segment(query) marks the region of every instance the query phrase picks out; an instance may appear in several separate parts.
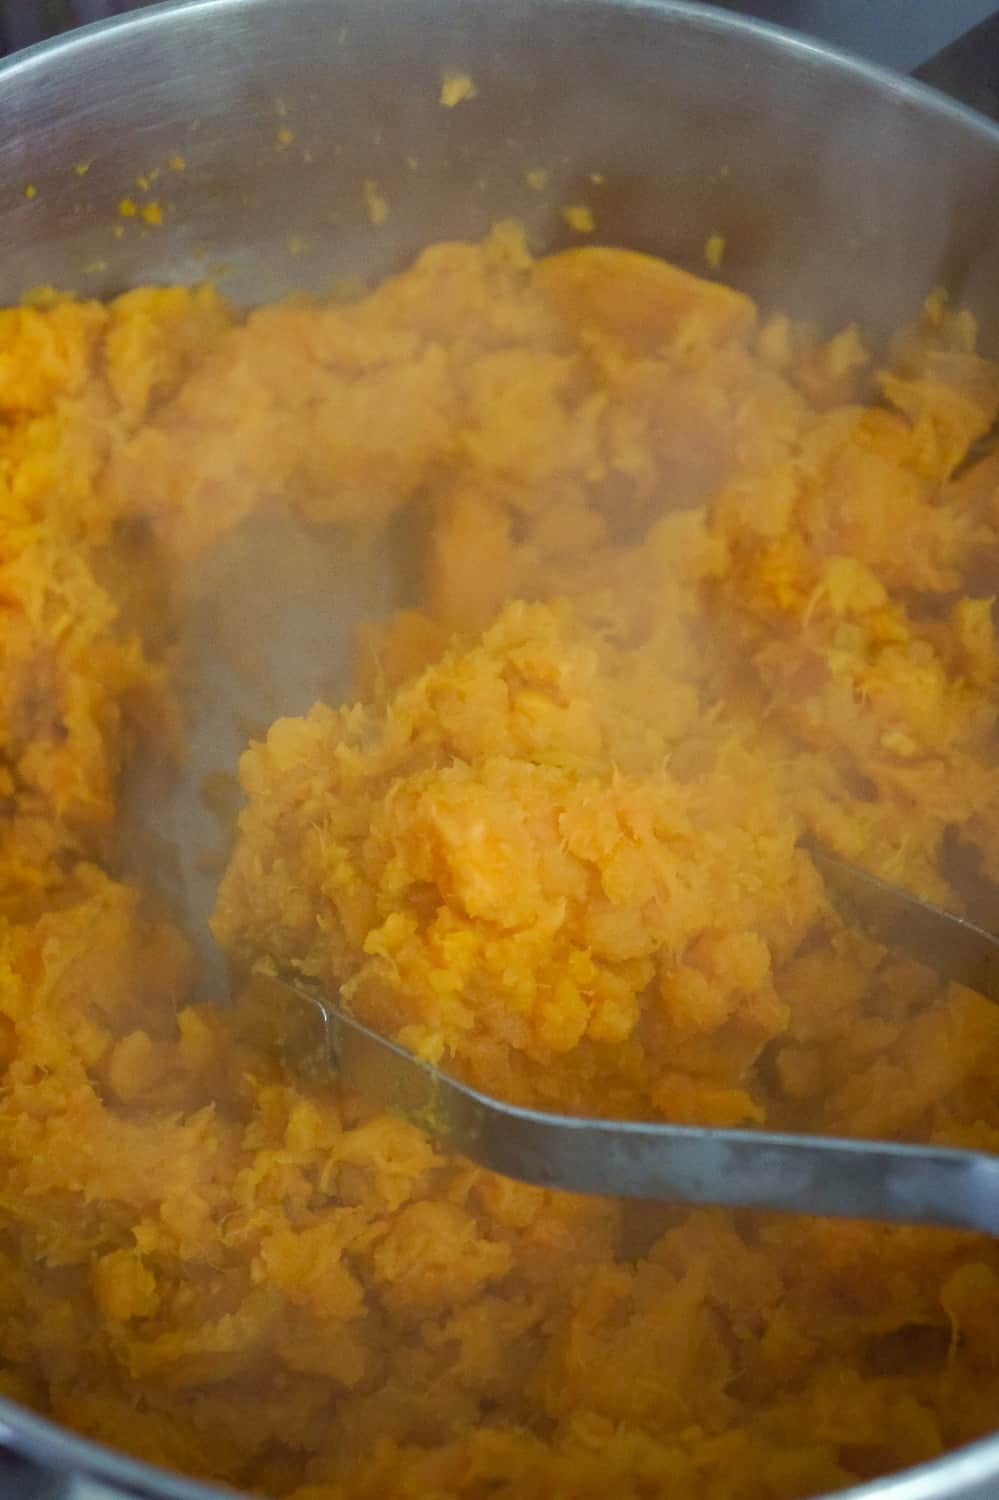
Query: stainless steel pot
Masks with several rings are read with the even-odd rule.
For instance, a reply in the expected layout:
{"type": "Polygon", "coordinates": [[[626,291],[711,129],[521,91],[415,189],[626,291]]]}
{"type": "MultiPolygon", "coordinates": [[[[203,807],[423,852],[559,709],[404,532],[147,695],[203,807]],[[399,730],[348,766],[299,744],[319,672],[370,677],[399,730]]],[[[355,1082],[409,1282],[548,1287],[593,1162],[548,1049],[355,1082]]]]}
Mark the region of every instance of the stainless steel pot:
{"type": "MultiPolygon", "coordinates": [[[[987,343],[999,344],[999,129],[925,89],[783,34],[696,7],[640,0],[190,0],[153,8],[30,50],[0,66],[0,301],[42,282],[101,296],[138,282],[197,280],[224,267],[229,295],[249,303],[342,275],[378,278],[434,238],[478,235],[500,216],[519,215],[545,247],[568,240],[560,206],[583,200],[596,214],[599,239],[654,251],[698,268],[709,234],[727,237],[726,276],[764,300],[832,324],[848,319],[885,331],[909,316],[928,287],[941,281],[979,314],[987,343]],[[118,214],[137,177],[175,155],[185,158],[184,171],[165,170],[150,189],[164,209],[162,227],[118,214]],[[443,73],[470,73],[478,96],[453,110],[439,105],[443,73]],[[391,207],[385,224],[371,227],[364,183],[376,183],[391,207]],[[531,191],[524,174],[541,166],[550,174],[544,195],[531,191]]],[[[0,1399],[0,1493],[24,1500],[104,1500],[124,1496],[219,1500],[225,1492],[148,1468],[0,1399]]],[[[915,1470],[843,1492],[851,1500],[994,1500],[999,1493],[999,1435],[915,1470]]]]}

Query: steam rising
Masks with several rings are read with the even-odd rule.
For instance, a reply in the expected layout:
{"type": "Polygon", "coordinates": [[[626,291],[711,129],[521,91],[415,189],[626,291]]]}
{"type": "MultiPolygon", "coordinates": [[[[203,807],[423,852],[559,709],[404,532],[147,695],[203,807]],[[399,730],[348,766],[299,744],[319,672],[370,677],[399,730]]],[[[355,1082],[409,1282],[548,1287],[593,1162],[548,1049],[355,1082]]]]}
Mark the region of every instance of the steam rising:
{"type": "Polygon", "coordinates": [[[220,539],[184,570],[180,594],[173,601],[179,644],[177,683],[182,707],[187,753],[181,765],[169,774],[140,761],[129,778],[126,822],[134,845],[129,874],[164,899],[196,946],[203,965],[203,991],[217,999],[225,984],[221,959],[208,927],[240,797],[235,780],[241,753],[278,718],[305,713],[317,700],[339,703],[351,697],[356,629],[409,603],[405,550],[400,553],[398,525],[369,534],[343,528],[307,527],[288,514],[254,516],[220,539]]]}

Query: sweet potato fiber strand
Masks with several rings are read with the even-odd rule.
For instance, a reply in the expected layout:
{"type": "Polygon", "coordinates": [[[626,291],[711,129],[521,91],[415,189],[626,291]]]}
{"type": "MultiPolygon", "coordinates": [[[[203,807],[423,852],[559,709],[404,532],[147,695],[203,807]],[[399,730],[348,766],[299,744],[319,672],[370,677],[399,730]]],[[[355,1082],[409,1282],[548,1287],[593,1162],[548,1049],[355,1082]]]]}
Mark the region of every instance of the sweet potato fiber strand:
{"type": "Polygon", "coordinates": [[[216,937],[240,960],[267,954],[337,987],[357,1015],[490,1091],[568,1109],[725,1124],[757,1123],[999,1148],[999,1009],[841,926],[798,839],[807,830],[847,858],[958,910],[999,878],[994,634],[999,466],[979,449],[999,405],[999,371],[976,354],[972,320],[931,298],[918,324],[875,359],[853,328],[826,342],[781,316],[761,323],[747,298],[642,256],[593,247],[533,263],[515,226],[500,226],[484,245],[436,245],[408,271],[353,304],[297,301],[238,317],[212,289],[136,290],[107,305],[66,300],[0,313],[0,1065],[0,1389],[78,1429],[159,1463],[295,1500],[796,1500],[929,1457],[994,1426],[999,1413],[999,1249],[973,1235],[582,1200],[508,1183],[438,1152],[422,1134],[340,1089],[296,1079],[254,1042],[237,1009],[192,1002],[196,972],[186,940],[141,893],[121,883],[120,776],[134,753],[178,754],[170,581],[248,514],[292,508],[309,523],[375,524],[418,502],[423,594],[418,609],[366,628],[358,650],[358,701],[278,722],[241,762],[246,804],[215,916],[216,937]]]}

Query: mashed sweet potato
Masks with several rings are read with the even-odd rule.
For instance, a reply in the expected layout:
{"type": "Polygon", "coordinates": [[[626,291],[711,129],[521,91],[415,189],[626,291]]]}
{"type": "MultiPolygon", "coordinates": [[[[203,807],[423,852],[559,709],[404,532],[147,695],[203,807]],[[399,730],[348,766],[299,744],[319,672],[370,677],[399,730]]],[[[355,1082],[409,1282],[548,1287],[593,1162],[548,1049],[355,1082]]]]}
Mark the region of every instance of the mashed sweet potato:
{"type": "Polygon", "coordinates": [[[508,1097],[600,1113],[888,1135],[999,1149],[999,1009],[841,925],[799,840],[803,834],[917,892],[994,921],[999,852],[995,639],[999,465],[981,444],[999,409],[999,370],[976,353],[973,321],[931,297],[918,323],[876,354],[853,328],[826,340],[778,315],[762,321],[748,298],[638,254],[592,247],[534,262],[509,224],[482,245],[433,246],[409,270],[352,304],[297,301],[238,317],[213,290],[138,289],[105,306],[64,300],[0,313],[0,1308],[0,1391],[149,1460],[289,1500],[653,1500],[799,1500],[929,1457],[995,1426],[999,1404],[999,1248],[973,1235],[615,1203],[541,1192],[474,1169],[346,1090],[290,1075],[230,1004],[200,1000],[193,951],[160,905],[122,879],[122,776],[135,755],[180,753],[171,673],[183,669],[184,633],[171,601],[187,564],[251,514],[292,512],[311,523],[378,526],[408,505],[421,508],[420,607],[366,628],[358,647],[356,702],[277,722],[241,765],[246,804],[214,918],[217,937],[239,961],[269,955],[341,989],[345,1005],[417,1051],[508,1097]]]}

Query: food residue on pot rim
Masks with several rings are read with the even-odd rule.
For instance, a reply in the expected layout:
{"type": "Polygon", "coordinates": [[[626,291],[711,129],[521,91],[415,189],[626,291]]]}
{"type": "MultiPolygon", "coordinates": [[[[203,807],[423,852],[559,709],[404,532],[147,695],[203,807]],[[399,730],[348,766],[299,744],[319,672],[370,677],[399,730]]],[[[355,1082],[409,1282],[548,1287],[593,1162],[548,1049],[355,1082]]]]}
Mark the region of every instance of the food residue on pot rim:
{"type": "Polygon", "coordinates": [[[363,190],[363,198],[368,218],[371,224],[376,227],[381,226],[388,218],[390,210],[388,199],[376,181],[372,179],[364,181],[363,190]]]}
{"type": "Polygon", "coordinates": [[[562,216],[567,225],[576,232],[582,234],[589,234],[594,232],[596,225],[592,210],[588,205],[581,203],[577,203],[564,206],[562,216]]]}
{"type": "Polygon", "coordinates": [[[439,99],[442,106],[446,108],[453,108],[459,104],[477,97],[478,91],[473,79],[467,73],[459,72],[446,73],[442,81],[439,99]]]}
{"type": "Polygon", "coordinates": [[[724,236],[718,233],[714,233],[706,240],[704,248],[704,257],[706,265],[715,272],[721,268],[726,246],[726,240],[724,236]]]}

